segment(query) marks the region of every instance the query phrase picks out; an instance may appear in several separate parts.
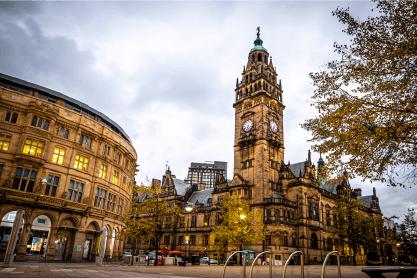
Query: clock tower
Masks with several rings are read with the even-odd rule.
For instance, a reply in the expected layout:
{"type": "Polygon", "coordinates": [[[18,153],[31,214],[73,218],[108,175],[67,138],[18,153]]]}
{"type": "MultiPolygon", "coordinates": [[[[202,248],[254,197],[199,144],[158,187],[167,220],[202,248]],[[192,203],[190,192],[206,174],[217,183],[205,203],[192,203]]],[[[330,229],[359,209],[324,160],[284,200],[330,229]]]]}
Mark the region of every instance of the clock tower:
{"type": "Polygon", "coordinates": [[[284,161],[283,134],[283,116],[282,89],[281,82],[277,80],[277,74],[268,52],[263,46],[263,42],[260,38],[260,30],[258,26],[257,38],[254,42],[254,46],[249,53],[247,65],[243,67],[242,81],[237,80],[235,92],[236,96],[236,101],[233,106],[235,110],[234,171],[234,176],[230,186],[241,192],[239,188],[243,191],[247,188],[250,192],[250,203],[255,204],[262,203],[264,198],[269,197],[274,193],[279,194],[279,170],[284,161]]]}

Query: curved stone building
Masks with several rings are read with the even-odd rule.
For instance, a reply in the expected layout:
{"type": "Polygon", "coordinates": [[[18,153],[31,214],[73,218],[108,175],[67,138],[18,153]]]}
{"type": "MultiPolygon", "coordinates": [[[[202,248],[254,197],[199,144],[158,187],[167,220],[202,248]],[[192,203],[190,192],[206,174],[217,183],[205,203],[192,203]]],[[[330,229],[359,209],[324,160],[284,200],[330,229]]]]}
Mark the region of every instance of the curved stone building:
{"type": "Polygon", "coordinates": [[[98,252],[102,231],[107,230],[105,258],[110,259],[120,258],[123,250],[123,243],[116,238],[117,234],[124,226],[120,219],[121,215],[126,213],[130,204],[136,166],[137,155],[128,136],[120,126],[106,116],[83,103],[55,91],[18,79],[0,73],[0,218],[2,218],[0,230],[0,257],[4,257],[10,237],[11,227],[18,209],[24,210],[24,221],[21,228],[18,244],[15,251],[17,260],[24,260],[31,257],[44,257],[48,260],[94,260],[98,252]]]}

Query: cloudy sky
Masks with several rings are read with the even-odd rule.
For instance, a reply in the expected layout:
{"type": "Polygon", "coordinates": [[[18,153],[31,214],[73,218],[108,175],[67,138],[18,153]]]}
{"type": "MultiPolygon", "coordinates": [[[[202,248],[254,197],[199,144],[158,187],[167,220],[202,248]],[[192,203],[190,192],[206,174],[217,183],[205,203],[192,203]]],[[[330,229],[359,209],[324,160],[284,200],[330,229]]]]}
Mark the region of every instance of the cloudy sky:
{"type": "MultiPolygon", "coordinates": [[[[185,179],[190,162],[225,161],[229,163],[228,178],[232,178],[233,162],[234,115],[233,105],[236,80],[241,74],[256,35],[256,27],[260,26],[264,46],[269,52],[283,85],[285,148],[285,161],[294,163],[306,160],[310,135],[299,126],[317,113],[310,105],[314,89],[308,76],[310,72],[319,71],[327,61],[339,58],[333,51],[333,42],[348,43],[349,39],[341,30],[345,27],[330,13],[338,7],[349,7],[354,16],[362,19],[377,13],[370,10],[376,5],[372,2],[302,2],[285,2],[53,2],[0,2],[0,72],[55,90],[79,100],[102,112],[118,123],[130,136],[138,155],[139,172],[136,181],[147,183],[146,176],[160,179],[164,172],[166,160],[178,178],[185,179]]],[[[372,195],[372,187],[376,187],[384,216],[402,216],[409,207],[417,206],[416,189],[392,188],[355,179],[351,181],[352,188],[361,187],[364,195],[372,195]]],[[[313,161],[318,161],[318,154],[312,154],[313,161]]]]}

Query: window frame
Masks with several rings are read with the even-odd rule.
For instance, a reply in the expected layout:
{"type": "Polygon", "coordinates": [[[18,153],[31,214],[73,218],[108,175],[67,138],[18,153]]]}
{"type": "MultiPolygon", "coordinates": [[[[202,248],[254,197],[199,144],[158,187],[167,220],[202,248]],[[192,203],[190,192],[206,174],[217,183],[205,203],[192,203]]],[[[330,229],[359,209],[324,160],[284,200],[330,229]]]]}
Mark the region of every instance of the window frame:
{"type": "Polygon", "coordinates": [[[89,157],[84,156],[79,153],[76,153],[75,160],[74,159],[74,164],[73,168],[79,170],[86,172],[88,171],[88,166],[90,162],[89,157]],[[82,156],[83,160],[81,160],[81,158],[82,156]],[[77,158],[78,156],[78,160],[77,158]],[[87,159],[87,163],[86,161],[87,159]],[[81,166],[81,168],[79,167],[81,166]],[[81,165],[80,164],[81,162],[81,165]]]}
{"type": "Polygon", "coordinates": [[[52,163],[60,165],[62,165],[64,164],[65,154],[66,149],[62,147],[58,146],[55,146],[52,161],[52,163]],[[59,161],[62,156],[62,163],[59,163],[59,161]],[[60,152],[56,153],[57,149],[59,149],[58,151],[60,152]],[[62,150],[65,153],[61,154],[62,150]],[[55,163],[54,161],[55,159],[55,163]]]}
{"type": "Polygon", "coordinates": [[[33,192],[34,186],[36,179],[38,171],[31,168],[17,167],[15,175],[13,180],[12,189],[13,189],[26,192],[33,192]],[[22,181],[25,180],[24,188],[22,190],[22,181]],[[20,175],[19,177],[18,175],[19,169],[21,170],[20,175]],[[24,175],[27,173],[27,176],[24,175]],[[16,182],[19,181],[18,183],[16,182]]]}
{"type": "Polygon", "coordinates": [[[30,127],[31,126],[37,128],[39,128],[47,131],[49,130],[50,122],[50,121],[44,118],[34,115],[31,121],[30,127]],[[33,122],[35,121],[36,123],[33,122]]]}
{"type": "Polygon", "coordinates": [[[68,185],[68,190],[66,200],[73,202],[81,203],[82,201],[82,197],[85,184],[85,183],[82,182],[78,180],[70,179],[70,181],[68,185]],[[71,182],[73,182],[72,185],[73,185],[71,188],[71,182]],[[75,189],[75,186],[77,186],[77,189],[75,189]]]}
{"type": "Polygon", "coordinates": [[[11,139],[12,136],[4,133],[0,134],[0,149],[2,151],[9,151],[11,139]],[[5,144],[6,142],[6,146],[7,146],[5,150],[5,144]],[[1,139],[1,138],[3,135],[3,139],[1,139]]]}
{"type": "Polygon", "coordinates": [[[6,112],[5,116],[3,120],[5,121],[3,122],[7,122],[13,124],[17,124],[17,119],[18,121],[19,114],[13,112],[13,113],[9,111],[6,111],[6,112]]]}
{"type": "Polygon", "coordinates": [[[56,197],[57,190],[59,186],[60,176],[54,175],[49,174],[48,177],[45,187],[45,191],[44,194],[48,196],[56,197]],[[55,184],[55,179],[58,179],[57,184],[55,184]]]}
{"type": "Polygon", "coordinates": [[[46,146],[45,142],[44,141],[30,138],[26,138],[24,142],[23,147],[22,153],[28,155],[38,157],[42,158],[44,150],[46,146]],[[25,149],[28,145],[30,147],[27,152],[26,154],[25,149]],[[34,146],[35,150],[34,148],[34,154],[31,154],[32,149],[34,146]],[[38,143],[35,145],[33,145],[34,140],[35,141],[38,143]],[[38,146],[41,144],[42,144],[42,146],[38,146]],[[30,141],[30,144],[27,142],[30,141]],[[38,150],[41,150],[39,153],[38,150]]]}

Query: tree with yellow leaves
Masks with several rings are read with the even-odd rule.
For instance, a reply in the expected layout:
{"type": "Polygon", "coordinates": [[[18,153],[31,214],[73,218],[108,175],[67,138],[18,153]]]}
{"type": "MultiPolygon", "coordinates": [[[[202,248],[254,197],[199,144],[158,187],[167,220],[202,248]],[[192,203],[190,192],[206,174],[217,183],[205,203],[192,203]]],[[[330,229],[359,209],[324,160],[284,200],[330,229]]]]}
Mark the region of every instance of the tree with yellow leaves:
{"type": "MultiPolygon", "coordinates": [[[[132,239],[137,239],[154,242],[156,254],[158,252],[158,243],[164,232],[164,228],[175,225],[177,219],[183,216],[180,209],[176,205],[168,206],[168,200],[161,198],[161,187],[156,187],[146,186],[142,184],[141,186],[135,186],[136,201],[132,203],[132,209],[130,213],[123,216],[123,222],[125,222],[126,226],[125,230],[121,234],[129,237],[132,239]]],[[[157,265],[157,257],[153,264],[157,265]]]]}
{"type": "Polygon", "coordinates": [[[219,249],[227,245],[235,248],[241,251],[243,246],[249,244],[261,244],[265,238],[267,231],[265,231],[261,211],[256,212],[250,209],[250,207],[246,199],[240,199],[235,192],[232,196],[228,195],[224,196],[220,209],[225,213],[221,215],[220,222],[214,226],[213,234],[219,249]]]}
{"type": "Polygon", "coordinates": [[[334,44],[335,52],[341,55],[341,59],[327,63],[327,69],[310,75],[316,88],[313,97],[313,105],[320,114],[315,118],[307,120],[301,127],[312,132],[313,149],[327,154],[326,170],[328,175],[336,175],[347,169],[349,178],[357,176],[374,181],[380,181],[392,186],[405,186],[405,184],[415,184],[417,180],[417,108],[417,2],[413,0],[372,0],[377,3],[378,16],[370,17],[363,21],[353,18],[348,9],[336,9],[332,14],[348,27],[343,32],[353,37],[350,45],[334,44]]]}

